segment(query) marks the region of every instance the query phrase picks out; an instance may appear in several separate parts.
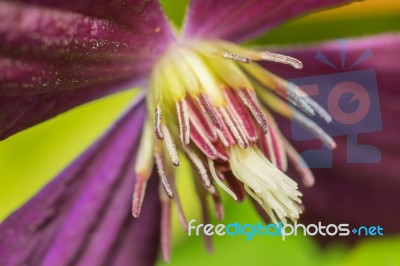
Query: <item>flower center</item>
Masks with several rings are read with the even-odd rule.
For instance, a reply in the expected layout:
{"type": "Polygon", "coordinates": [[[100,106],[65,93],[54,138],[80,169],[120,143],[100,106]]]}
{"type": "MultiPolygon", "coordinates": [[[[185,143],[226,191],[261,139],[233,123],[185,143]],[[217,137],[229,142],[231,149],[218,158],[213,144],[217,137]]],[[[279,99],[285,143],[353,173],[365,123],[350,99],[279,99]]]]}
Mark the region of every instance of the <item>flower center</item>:
{"type": "Polygon", "coordinates": [[[149,115],[146,121],[139,151],[140,157],[136,163],[135,170],[139,178],[135,188],[134,215],[138,215],[146,182],[149,177],[154,163],[158,171],[163,189],[168,198],[174,198],[176,191],[174,179],[175,168],[180,164],[180,156],[186,156],[196,169],[206,191],[215,195],[217,186],[223,189],[235,199],[239,197],[235,189],[242,188],[262,207],[274,222],[291,220],[296,221],[301,213],[300,200],[301,193],[297,189],[297,184],[283,173],[287,170],[287,159],[294,164],[308,186],[313,183],[312,175],[301,158],[281,134],[270,112],[272,110],[294,120],[320,138],[331,149],[336,145],[328,135],[306,116],[302,114],[300,110],[311,116],[318,114],[327,121],[331,120],[329,114],[297,87],[266,70],[253,61],[266,60],[290,65],[298,69],[302,68],[302,63],[296,59],[286,56],[265,51],[250,50],[225,41],[215,40],[194,40],[172,45],[153,69],[149,85],[148,108],[149,115]],[[290,108],[288,102],[298,108],[290,108]]]}

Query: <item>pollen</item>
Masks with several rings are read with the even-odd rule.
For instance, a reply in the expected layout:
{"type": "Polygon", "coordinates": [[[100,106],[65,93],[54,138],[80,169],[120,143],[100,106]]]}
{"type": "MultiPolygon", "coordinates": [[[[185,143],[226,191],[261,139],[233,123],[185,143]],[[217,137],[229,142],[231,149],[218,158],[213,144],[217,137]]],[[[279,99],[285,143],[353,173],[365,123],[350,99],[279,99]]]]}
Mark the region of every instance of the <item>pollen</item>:
{"type": "MultiPolygon", "coordinates": [[[[284,137],[273,117],[272,113],[277,113],[297,123],[320,139],[323,144],[332,149],[335,145],[333,139],[311,119],[316,115],[328,122],[332,121],[330,115],[316,102],[297,86],[277,76],[260,66],[257,62],[264,60],[287,65],[300,70],[303,65],[298,59],[272,52],[245,48],[228,42],[217,40],[193,40],[185,42],[173,44],[164,54],[153,69],[149,85],[149,94],[147,98],[148,114],[140,146],[140,155],[135,165],[135,169],[138,179],[133,200],[133,215],[138,216],[145,186],[154,165],[157,170],[160,178],[160,188],[162,201],[172,200],[176,203],[182,222],[184,217],[175,183],[175,169],[185,162],[190,164],[197,191],[201,200],[202,210],[206,209],[204,197],[209,194],[214,201],[217,217],[223,217],[223,209],[220,201],[219,190],[223,190],[235,200],[242,200],[244,194],[250,195],[257,207],[262,207],[273,223],[296,221],[302,212],[301,203],[301,193],[296,182],[285,174],[290,163],[298,174],[305,186],[311,186],[314,182],[314,177],[302,158],[284,137]]],[[[162,203],[163,209],[171,205],[162,203]]],[[[169,213],[169,209],[165,209],[163,213],[169,213]]]]}

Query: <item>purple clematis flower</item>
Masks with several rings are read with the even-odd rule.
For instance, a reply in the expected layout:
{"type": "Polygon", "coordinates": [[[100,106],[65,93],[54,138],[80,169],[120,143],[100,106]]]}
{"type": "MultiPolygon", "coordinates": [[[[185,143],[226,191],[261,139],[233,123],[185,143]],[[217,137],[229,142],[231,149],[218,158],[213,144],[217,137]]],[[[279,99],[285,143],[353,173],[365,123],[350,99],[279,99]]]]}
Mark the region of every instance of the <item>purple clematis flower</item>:
{"type": "MultiPolygon", "coordinates": [[[[275,53],[250,49],[240,46],[236,42],[248,40],[289,19],[315,10],[349,2],[344,0],[307,0],[300,2],[267,0],[231,1],[191,0],[182,34],[175,36],[157,0],[132,0],[100,1],[76,1],[20,0],[0,2],[0,138],[4,138],[84,103],[133,87],[142,87],[142,93],[105,135],[61,173],[37,195],[0,225],[0,265],[153,265],[157,252],[157,242],[161,239],[162,255],[167,262],[170,258],[170,215],[171,201],[177,205],[183,226],[187,226],[174,183],[174,172],[184,155],[197,171],[193,173],[205,221],[208,213],[205,197],[209,195],[214,200],[217,219],[224,216],[217,188],[224,190],[236,200],[242,200],[245,194],[250,195],[258,209],[262,209],[273,222],[297,221],[303,210],[296,182],[285,175],[290,163],[307,187],[314,183],[313,176],[298,153],[284,137],[271,114],[271,110],[291,119],[309,131],[331,150],[337,144],[308,116],[318,116],[327,122],[333,120],[328,113],[298,87],[282,78],[320,74],[323,70],[309,60],[317,50],[334,53],[330,44],[275,53]],[[294,74],[291,69],[302,69],[303,65],[299,59],[305,62],[304,70],[294,74]],[[276,63],[262,65],[256,61],[268,61],[276,63]]],[[[394,91],[390,84],[396,79],[398,61],[388,49],[400,40],[399,35],[384,35],[349,42],[348,55],[355,56],[365,47],[370,47],[378,59],[371,61],[378,71],[378,79],[389,103],[382,112],[384,125],[399,113],[393,98],[394,91]]],[[[348,180],[334,171],[345,171],[337,168],[322,175],[323,181],[305,197],[306,209],[329,220],[342,216],[358,223],[357,217],[342,212],[347,208],[334,208],[335,212],[326,214],[326,205],[332,205],[330,188],[346,189],[340,202],[346,200],[359,180],[348,180]]],[[[398,198],[391,184],[398,186],[399,180],[395,175],[396,161],[387,153],[388,173],[378,189],[387,195],[367,208],[376,215],[384,214],[381,205],[398,198]]],[[[384,128],[385,138],[370,136],[383,151],[399,131],[384,128]]],[[[363,199],[372,188],[363,184],[354,190],[363,199]]],[[[370,181],[379,169],[374,166],[365,172],[366,180],[370,181]]]]}

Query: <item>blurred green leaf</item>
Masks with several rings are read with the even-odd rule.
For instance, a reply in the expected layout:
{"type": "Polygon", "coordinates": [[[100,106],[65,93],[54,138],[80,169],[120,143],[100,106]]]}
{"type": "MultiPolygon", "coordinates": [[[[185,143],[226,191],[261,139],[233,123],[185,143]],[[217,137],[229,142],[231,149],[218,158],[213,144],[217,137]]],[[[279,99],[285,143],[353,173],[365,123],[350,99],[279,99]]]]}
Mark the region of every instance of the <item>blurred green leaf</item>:
{"type": "MultiPolygon", "coordinates": [[[[171,265],[175,266],[186,265],[196,266],[209,265],[303,265],[311,266],[330,265],[338,265],[345,255],[346,249],[341,246],[332,246],[323,250],[310,238],[300,236],[298,237],[289,237],[283,242],[280,237],[262,236],[256,236],[252,239],[247,241],[244,236],[232,236],[213,236],[214,253],[208,254],[205,249],[201,236],[186,236],[186,241],[180,243],[173,249],[172,261],[171,265]]],[[[226,212],[226,216],[223,222],[214,221],[214,223],[222,223],[226,225],[230,223],[238,222],[242,224],[255,224],[261,221],[249,201],[239,204],[230,199],[225,200],[226,212]]],[[[164,265],[160,257],[157,265],[164,265]]],[[[200,219],[196,218],[196,224],[201,223],[200,219]]],[[[193,219],[190,216],[188,220],[193,219]]]]}
{"type": "Polygon", "coordinates": [[[353,17],[335,18],[327,17],[325,20],[311,21],[304,22],[297,19],[284,24],[274,29],[268,33],[248,43],[251,44],[263,44],[267,45],[274,44],[294,44],[316,42],[324,40],[336,39],[340,38],[362,36],[376,34],[384,32],[394,32],[400,30],[400,14],[384,15],[378,15],[370,17],[363,17],[351,18],[353,17]]]}
{"type": "Polygon", "coordinates": [[[86,148],[107,129],[110,125],[118,116],[123,109],[136,93],[131,90],[111,96],[77,108],[48,121],[10,137],[0,143],[0,221],[12,212],[13,210],[26,201],[86,148]]]}
{"type": "Polygon", "coordinates": [[[361,266],[368,265],[391,266],[396,266],[400,265],[400,237],[390,237],[371,237],[366,239],[366,241],[362,242],[351,251],[344,260],[343,266],[361,266]]]}

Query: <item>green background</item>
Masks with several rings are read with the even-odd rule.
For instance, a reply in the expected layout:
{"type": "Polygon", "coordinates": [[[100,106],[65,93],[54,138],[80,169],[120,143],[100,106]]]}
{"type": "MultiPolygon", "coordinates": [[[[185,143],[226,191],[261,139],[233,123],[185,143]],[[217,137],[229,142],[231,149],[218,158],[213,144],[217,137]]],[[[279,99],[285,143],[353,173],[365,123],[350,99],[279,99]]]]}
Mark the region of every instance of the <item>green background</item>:
{"type": "MultiPolygon", "coordinates": [[[[0,221],[27,200],[96,139],[115,119],[136,93],[132,90],[84,105],[14,136],[0,143],[0,221]]],[[[216,265],[220,264],[243,265],[400,265],[400,236],[386,236],[379,238],[368,238],[351,247],[343,243],[335,243],[322,248],[312,238],[302,237],[292,237],[283,242],[280,238],[258,236],[247,242],[243,236],[231,237],[214,237],[214,253],[208,254],[205,250],[201,237],[189,237],[184,233],[175,217],[173,222],[174,244],[171,265],[216,265]]],[[[371,0],[294,20],[251,42],[253,44],[281,44],[311,42],[327,39],[370,34],[389,31],[398,31],[400,27],[400,1],[396,0],[381,1],[371,0]]],[[[224,197],[226,216],[224,222],[256,223],[260,220],[248,202],[237,204],[224,197]]],[[[183,172],[177,185],[185,191],[181,198],[185,199],[184,204],[189,219],[195,218],[199,221],[198,207],[194,199],[194,189],[184,178],[183,172]]],[[[167,13],[177,28],[181,24],[187,1],[181,0],[161,0],[167,13]]],[[[157,264],[164,265],[160,258],[157,264]]]]}

